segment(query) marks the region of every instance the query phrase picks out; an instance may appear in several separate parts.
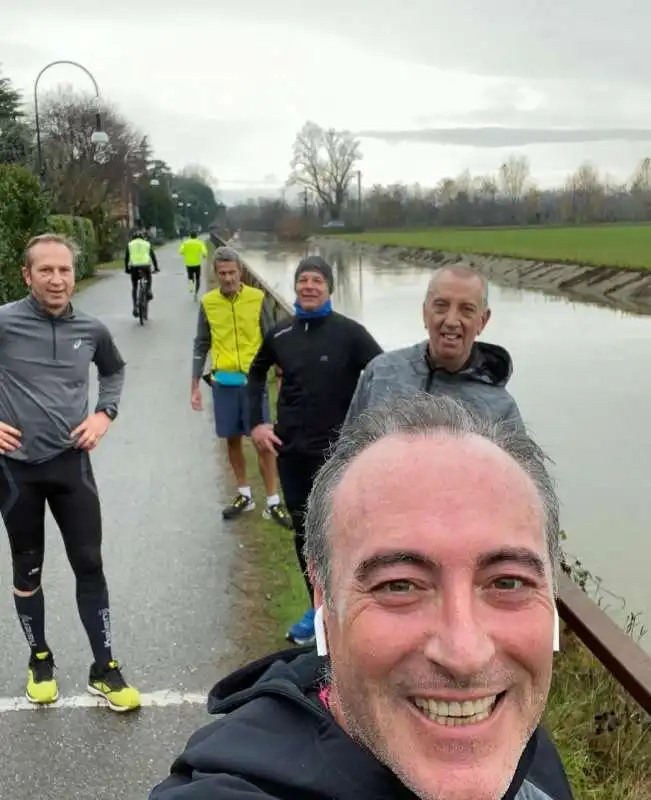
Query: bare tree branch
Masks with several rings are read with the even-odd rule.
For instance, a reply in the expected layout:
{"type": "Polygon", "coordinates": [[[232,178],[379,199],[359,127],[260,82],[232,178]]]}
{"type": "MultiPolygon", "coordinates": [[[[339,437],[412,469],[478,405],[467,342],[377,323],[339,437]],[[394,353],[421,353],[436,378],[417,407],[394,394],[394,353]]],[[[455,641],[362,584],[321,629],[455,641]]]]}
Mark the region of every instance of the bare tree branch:
{"type": "Polygon", "coordinates": [[[299,186],[314,193],[328,210],[333,219],[339,219],[353,175],[355,165],[361,158],[359,142],[349,132],[330,129],[326,130],[312,122],[307,122],[297,135],[293,148],[292,169],[288,184],[299,186]]]}
{"type": "Polygon", "coordinates": [[[149,152],[146,138],[134,129],[109,105],[101,109],[103,126],[109,138],[108,145],[93,144],[91,138],[95,129],[96,101],[93,96],[76,94],[69,89],[63,89],[46,96],[41,105],[40,118],[48,189],[52,192],[56,209],[61,212],[86,216],[102,204],[118,205],[125,200],[129,180],[135,171],[145,172],[149,152]]]}

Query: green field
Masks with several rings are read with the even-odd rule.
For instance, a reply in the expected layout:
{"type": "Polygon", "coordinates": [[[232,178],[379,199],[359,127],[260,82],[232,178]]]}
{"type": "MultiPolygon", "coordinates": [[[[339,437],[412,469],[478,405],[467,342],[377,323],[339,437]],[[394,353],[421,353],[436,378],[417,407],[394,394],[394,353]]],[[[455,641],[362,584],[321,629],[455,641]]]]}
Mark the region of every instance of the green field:
{"type": "Polygon", "coordinates": [[[377,245],[384,245],[452,252],[503,256],[536,260],[618,267],[651,269],[651,224],[620,224],[595,226],[468,229],[436,228],[371,231],[360,234],[332,234],[345,239],[377,245]]]}

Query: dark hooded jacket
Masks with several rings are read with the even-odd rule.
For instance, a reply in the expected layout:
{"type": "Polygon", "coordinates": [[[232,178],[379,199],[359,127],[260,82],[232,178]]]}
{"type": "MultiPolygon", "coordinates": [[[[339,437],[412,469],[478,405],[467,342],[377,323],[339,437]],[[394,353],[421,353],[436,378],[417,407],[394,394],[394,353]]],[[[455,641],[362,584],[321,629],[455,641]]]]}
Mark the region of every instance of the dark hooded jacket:
{"type": "MultiPolygon", "coordinates": [[[[333,800],[418,800],[384,765],[350,738],[318,700],[318,691],[326,662],[307,646],[275,654],[245,667],[219,682],[209,696],[209,713],[226,715],[201,729],[190,738],[186,750],[174,761],[170,776],[153,790],[149,800],[333,800]]],[[[547,735],[539,727],[527,744],[504,800],[573,800],[559,756],[547,735]]]]}
{"type": "Polygon", "coordinates": [[[381,354],[371,361],[360,378],[345,421],[346,426],[364,411],[397,396],[411,396],[421,390],[433,395],[444,394],[460,401],[479,414],[482,418],[497,422],[506,421],[519,428],[524,427],[516,402],[506,389],[513,370],[512,359],[507,350],[501,346],[484,342],[475,342],[467,364],[458,372],[450,372],[433,364],[428,353],[428,342],[424,341],[410,347],[381,354]]]}

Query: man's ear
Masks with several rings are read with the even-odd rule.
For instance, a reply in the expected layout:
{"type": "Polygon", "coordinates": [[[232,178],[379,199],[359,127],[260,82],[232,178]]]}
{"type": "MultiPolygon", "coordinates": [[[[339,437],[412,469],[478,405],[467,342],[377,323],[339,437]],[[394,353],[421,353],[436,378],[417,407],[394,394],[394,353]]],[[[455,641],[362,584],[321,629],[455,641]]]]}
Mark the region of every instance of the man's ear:
{"type": "Polygon", "coordinates": [[[491,309],[488,307],[482,315],[479,332],[480,334],[484,330],[489,321],[491,317],[491,309]]]}

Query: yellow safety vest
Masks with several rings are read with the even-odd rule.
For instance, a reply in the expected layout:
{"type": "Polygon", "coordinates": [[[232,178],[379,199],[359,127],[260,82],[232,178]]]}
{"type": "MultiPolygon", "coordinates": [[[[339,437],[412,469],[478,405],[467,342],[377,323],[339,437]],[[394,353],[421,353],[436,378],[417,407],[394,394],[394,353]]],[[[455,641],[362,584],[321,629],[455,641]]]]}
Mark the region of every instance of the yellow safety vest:
{"type": "Polygon", "coordinates": [[[180,247],[179,252],[184,258],[185,265],[189,267],[196,266],[201,266],[203,258],[207,257],[207,249],[204,242],[197,238],[193,239],[191,238],[184,241],[180,247]]]}
{"type": "Polygon", "coordinates": [[[202,298],[201,303],[210,328],[212,369],[229,372],[241,372],[247,374],[251,364],[262,342],[261,317],[264,294],[261,290],[247,285],[242,285],[240,291],[232,298],[223,295],[219,289],[210,290],[202,298]]]}
{"type": "Polygon", "coordinates": [[[143,266],[149,266],[151,263],[151,244],[143,238],[137,238],[130,241],[128,245],[129,259],[129,265],[138,267],[143,266]]]}

